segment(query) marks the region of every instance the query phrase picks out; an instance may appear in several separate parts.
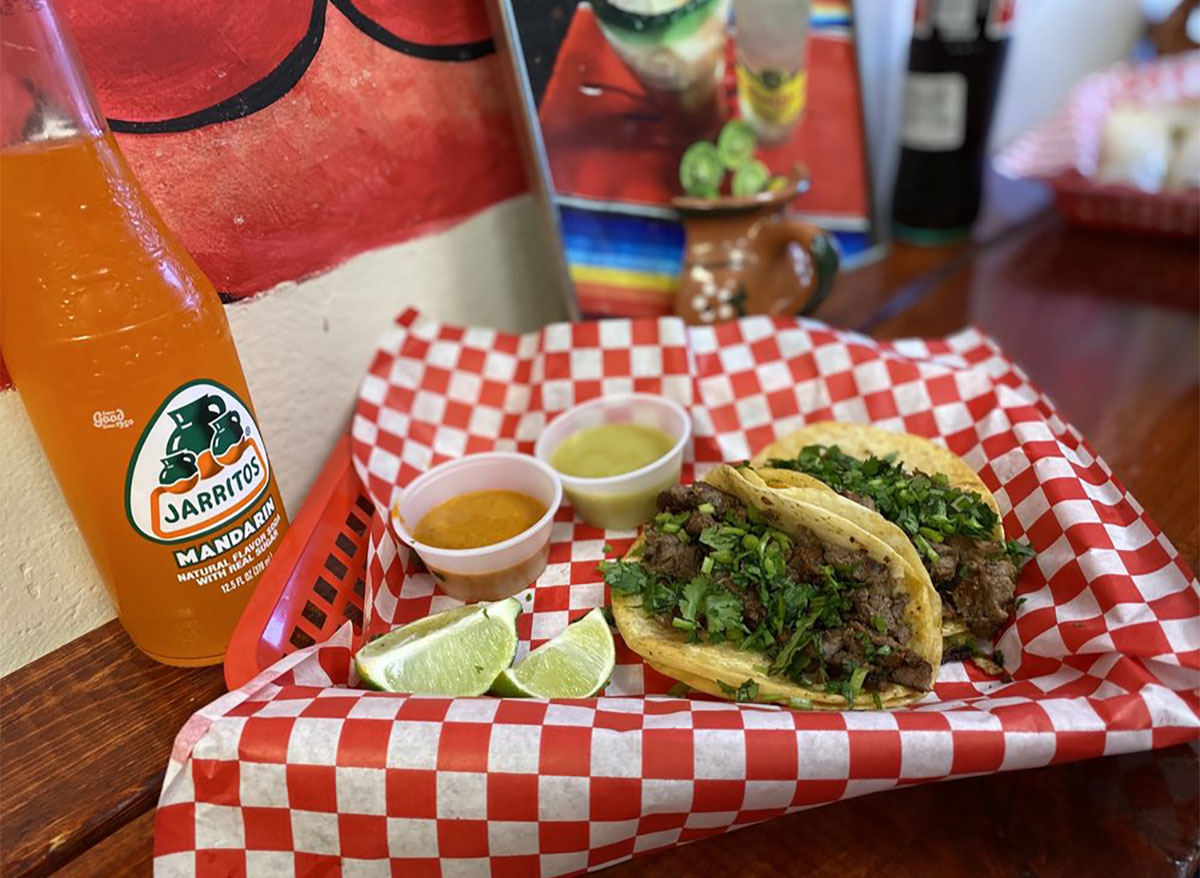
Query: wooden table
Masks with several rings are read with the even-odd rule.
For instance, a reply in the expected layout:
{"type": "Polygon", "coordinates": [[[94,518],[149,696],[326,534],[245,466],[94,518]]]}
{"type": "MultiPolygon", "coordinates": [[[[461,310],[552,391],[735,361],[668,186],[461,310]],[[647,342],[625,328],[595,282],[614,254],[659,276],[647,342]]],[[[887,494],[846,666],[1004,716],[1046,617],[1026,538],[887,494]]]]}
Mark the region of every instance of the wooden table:
{"type": "MultiPolygon", "coordinates": [[[[1200,541],[1196,488],[1200,480],[1197,292],[1200,287],[1196,242],[1174,242],[1070,229],[1045,210],[1012,210],[984,224],[986,243],[943,250],[894,249],[886,259],[840,277],[837,290],[820,317],[884,337],[945,334],[973,322],[995,337],[1104,456],[1195,570],[1200,541]]],[[[700,874],[847,876],[887,875],[1158,876],[1194,874],[1200,859],[1200,772],[1194,747],[1179,748],[911,788],[830,805],[618,865],[606,873],[614,878],[700,874]]],[[[153,812],[172,739],[189,714],[224,691],[220,669],[174,669],[156,665],[136,652],[115,621],[0,680],[0,875],[148,875],[152,856],[153,812]]]]}

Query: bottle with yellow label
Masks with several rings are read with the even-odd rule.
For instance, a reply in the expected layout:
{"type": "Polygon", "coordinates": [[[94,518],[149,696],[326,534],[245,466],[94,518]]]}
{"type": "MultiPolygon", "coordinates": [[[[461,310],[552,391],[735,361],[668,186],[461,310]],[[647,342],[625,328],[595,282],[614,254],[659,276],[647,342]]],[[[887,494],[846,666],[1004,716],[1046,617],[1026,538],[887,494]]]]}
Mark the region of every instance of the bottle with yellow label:
{"type": "Polygon", "coordinates": [[[179,666],[220,663],[236,622],[288,525],[221,301],[214,289],[147,200],[99,112],[50,0],[17,4],[4,13],[4,40],[0,50],[0,188],[0,346],[18,391],[121,621],[137,647],[158,661],[179,666]]]}
{"type": "Polygon", "coordinates": [[[810,9],[810,0],[735,0],[735,16],[737,53],[736,78],[741,115],[754,129],[761,142],[771,144],[787,140],[804,111],[807,94],[806,48],[810,9]]]}

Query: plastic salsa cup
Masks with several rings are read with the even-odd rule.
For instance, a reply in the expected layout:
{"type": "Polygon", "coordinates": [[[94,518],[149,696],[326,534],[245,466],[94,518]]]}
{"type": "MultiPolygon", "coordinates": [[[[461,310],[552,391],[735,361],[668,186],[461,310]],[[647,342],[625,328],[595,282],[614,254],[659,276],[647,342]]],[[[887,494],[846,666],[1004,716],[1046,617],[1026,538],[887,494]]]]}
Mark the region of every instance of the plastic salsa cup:
{"type": "Polygon", "coordinates": [[[600,398],[583,403],[563,412],[544,429],[535,446],[535,457],[548,464],[559,445],[571,435],[581,430],[605,424],[627,423],[657,428],[675,440],[670,450],[650,464],[623,474],[601,478],[581,478],[557,472],[569,500],[578,516],[588,524],[608,530],[626,530],[638,527],[653,517],[657,494],[679,481],[685,448],[692,434],[692,419],[684,408],[671,400],[651,394],[628,394],[600,398]]]}
{"type": "Polygon", "coordinates": [[[504,452],[486,452],[439,464],[410,483],[391,512],[391,521],[398,536],[418,554],[442,590],[452,597],[467,602],[500,600],[519,592],[533,583],[546,567],[554,515],[561,502],[562,486],[552,468],[531,456],[504,452]],[[427,545],[416,540],[411,531],[429,511],[442,502],[463,494],[482,490],[511,490],[526,494],[546,506],[546,512],[528,529],[508,539],[491,545],[470,549],[445,549],[427,545]]]}

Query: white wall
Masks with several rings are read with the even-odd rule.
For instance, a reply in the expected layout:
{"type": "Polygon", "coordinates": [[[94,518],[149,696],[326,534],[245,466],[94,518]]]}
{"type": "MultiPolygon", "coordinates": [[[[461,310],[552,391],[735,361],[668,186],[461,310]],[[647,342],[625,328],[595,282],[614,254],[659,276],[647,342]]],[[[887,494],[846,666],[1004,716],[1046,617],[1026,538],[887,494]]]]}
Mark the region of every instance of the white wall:
{"type": "MultiPolygon", "coordinates": [[[[399,311],[409,304],[446,321],[520,330],[565,317],[537,207],[529,195],[490,208],[449,231],[363,254],[324,274],[277,288],[267,295],[226,308],[287,509],[294,514],[347,421],[359,381],[373,354],[375,341],[399,311]]],[[[111,619],[115,616],[15,391],[0,391],[0,606],[0,674],[7,673],[111,619]]]]}

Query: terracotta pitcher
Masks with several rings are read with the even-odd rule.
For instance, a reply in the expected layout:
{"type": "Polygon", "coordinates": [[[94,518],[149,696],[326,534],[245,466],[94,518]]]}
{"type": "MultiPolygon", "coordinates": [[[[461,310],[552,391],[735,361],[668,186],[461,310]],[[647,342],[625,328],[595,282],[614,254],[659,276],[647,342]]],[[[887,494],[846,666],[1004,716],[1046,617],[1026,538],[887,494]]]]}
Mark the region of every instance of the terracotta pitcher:
{"type": "Polygon", "coordinates": [[[693,324],[711,324],[750,314],[793,315],[810,314],[830,293],[838,265],[838,255],[828,235],[816,226],[784,216],[786,205],[806,187],[806,176],[797,171],[782,187],[751,196],[706,198],[681,197],[671,203],[681,213],[685,234],[684,264],[674,306],[676,314],[693,324]]]}

